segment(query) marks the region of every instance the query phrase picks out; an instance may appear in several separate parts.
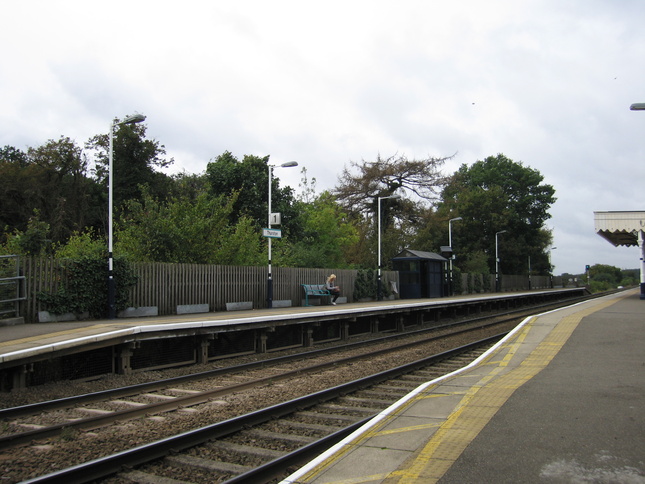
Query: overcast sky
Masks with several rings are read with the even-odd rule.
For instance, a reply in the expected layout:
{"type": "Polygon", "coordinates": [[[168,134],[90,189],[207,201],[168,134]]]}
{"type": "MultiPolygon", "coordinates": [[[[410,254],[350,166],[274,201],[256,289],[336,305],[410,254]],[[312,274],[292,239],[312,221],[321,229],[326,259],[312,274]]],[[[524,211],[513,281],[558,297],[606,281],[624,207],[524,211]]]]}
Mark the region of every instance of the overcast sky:
{"type": "MultiPolygon", "coordinates": [[[[270,156],[273,163],[295,160],[317,179],[318,190],[334,187],[341,169],[350,162],[397,154],[412,158],[455,156],[445,167],[446,173],[499,153],[539,171],[557,192],[548,226],[554,233],[552,257],[556,273],[583,273],[585,264],[608,264],[623,268],[639,268],[639,248],[614,247],[594,232],[593,211],[645,210],[645,112],[629,111],[630,104],[645,101],[645,2],[638,0],[507,0],[415,1],[350,0],[318,2],[299,0],[126,1],[96,2],[73,0],[0,0],[2,60],[0,71],[0,146],[9,145],[24,150],[67,135],[81,146],[93,135],[107,132],[112,119],[137,112],[147,115],[148,137],[160,141],[175,160],[174,170],[201,174],[210,160],[227,150],[240,159],[246,154],[270,156]]],[[[298,188],[300,168],[275,170],[282,183],[298,188]]]]}

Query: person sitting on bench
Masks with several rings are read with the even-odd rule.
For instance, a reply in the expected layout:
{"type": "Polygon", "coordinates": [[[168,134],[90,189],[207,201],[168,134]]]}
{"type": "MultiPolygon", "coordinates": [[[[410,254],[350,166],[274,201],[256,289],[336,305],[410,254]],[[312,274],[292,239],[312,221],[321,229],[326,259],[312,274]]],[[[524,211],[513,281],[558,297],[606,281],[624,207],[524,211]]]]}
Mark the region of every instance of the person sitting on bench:
{"type": "Polygon", "coordinates": [[[332,305],[336,305],[336,301],[340,294],[340,287],[336,285],[336,274],[332,274],[327,278],[326,287],[333,296],[332,299],[332,305]]]}

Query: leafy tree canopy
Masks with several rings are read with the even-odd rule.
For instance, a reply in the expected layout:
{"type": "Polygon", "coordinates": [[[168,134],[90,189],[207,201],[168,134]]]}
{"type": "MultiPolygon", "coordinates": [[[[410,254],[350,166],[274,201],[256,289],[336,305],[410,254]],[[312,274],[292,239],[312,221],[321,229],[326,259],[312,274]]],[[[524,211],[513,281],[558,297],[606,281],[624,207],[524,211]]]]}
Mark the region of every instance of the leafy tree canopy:
{"type": "MultiPolygon", "coordinates": [[[[236,198],[230,215],[232,224],[242,217],[248,217],[256,223],[258,227],[266,227],[268,220],[268,207],[269,157],[260,157],[252,155],[245,155],[241,161],[227,151],[207,164],[206,175],[213,196],[229,196],[236,192],[243,195],[236,198]]],[[[289,232],[298,232],[298,214],[295,208],[295,199],[293,191],[290,187],[279,187],[279,170],[273,169],[272,180],[272,212],[281,213],[282,217],[283,230],[286,236],[289,232]]]]}
{"type": "MultiPolygon", "coordinates": [[[[113,186],[114,206],[117,211],[128,201],[142,198],[142,186],[149,186],[152,194],[158,198],[164,198],[170,189],[170,177],[156,170],[170,166],[174,162],[174,158],[167,160],[165,147],[155,140],[146,139],[146,127],[144,123],[134,124],[119,124],[119,119],[114,120],[115,125],[113,143],[113,186]]],[[[109,160],[109,133],[93,136],[86,144],[86,149],[94,154],[95,167],[94,173],[99,183],[106,186],[108,182],[109,160]]]]}
{"type": "Polygon", "coordinates": [[[548,256],[551,234],[544,224],[550,217],[548,210],[555,201],[555,190],[551,185],[543,184],[543,177],[538,171],[513,161],[502,154],[476,162],[472,166],[462,165],[444,189],[438,211],[443,215],[446,225],[449,218],[462,217],[462,221],[455,225],[453,233],[453,244],[456,253],[464,254],[464,260],[482,252],[488,254],[490,272],[495,270],[495,248],[496,234],[506,231],[498,236],[500,259],[504,261],[500,268],[501,272],[512,274],[526,274],[528,270],[528,258],[531,257],[532,272],[547,273],[551,270],[548,256]]]}

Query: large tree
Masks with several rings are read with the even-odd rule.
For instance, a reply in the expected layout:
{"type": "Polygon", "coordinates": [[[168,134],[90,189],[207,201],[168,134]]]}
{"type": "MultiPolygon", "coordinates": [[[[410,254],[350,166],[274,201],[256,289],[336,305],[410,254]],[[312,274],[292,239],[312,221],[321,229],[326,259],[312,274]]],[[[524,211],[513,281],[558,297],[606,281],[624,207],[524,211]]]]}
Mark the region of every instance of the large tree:
{"type": "MultiPolygon", "coordinates": [[[[269,156],[261,157],[246,154],[241,161],[227,151],[208,164],[205,175],[210,185],[211,195],[216,196],[230,196],[235,193],[241,194],[235,201],[231,215],[231,223],[235,224],[240,217],[250,217],[259,228],[266,227],[268,220],[268,196],[269,156]]],[[[298,215],[295,205],[294,191],[289,187],[280,187],[278,170],[272,170],[272,203],[271,212],[282,214],[282,228],[285,236],[291,233],[295,234],[300,232],[298,215]]]]}
{"type": "Polygon", "coordinates": [[[10,147],[0,150],[0,228],[6,232],[25,231],[30,220],[39,220],[48,225],[51,238],[56,242],[63,242],[74,232],[100,223],[96,208],[99,196],[98,187],[94,181],[88,177],[87,163],[81,148],[68,138],[62,137],[58,140],[50,140],[42,146],[31,148],[25,153],[10,147]]]}
{"type": "Polygon", "coordinates": [[[385,158],[378,155],[376,161],[351,162],[349,167],[345,167],[339,178],[339,183],[332,193],[352,219],[360,235],[357,245],[351,249],[353,263],[366,267],[374,267],[377,263],[378,215],[379,197],[400,197],[381,200],[381,234],[382,264],[387,267],[391,258],[413,241],[422,218],[430,203],[435,202],[446,179],[441,170],[447,158],[408,159],[406,156],[396,155],[385,158]]]}
{"type": "MultiPolygon", "coordinates": [[[[171,179],[159,170],[172,164],[174,160],[165,158],[166,153],[165,147],[155,140],[146,139],[146,124],[119,124],[119,119],[114,119],[115,127],[113,145],[113,189],[115,210],[120,210],[127,201],[142,199],[142,187],[148,186],[152,195],[156,198],[163,198],[170,192],[171,184],[171,179]]],[[[108,178],[109,156],[109,133],[93,136],[86,144],[86,148],[94,153],[96,179],[107,188],[108,178]]]]}
{"type": "Polygon", "coordinates": [[[358,240],[358,233],[356,227],[349,222],[347,215],[337,203],[329,192],[325,191],[310,202],[299,201],[298,206],[303,228],[302,232],[296,237],[291,237],[291,265],[298,267],[313,267],[344,268],[348,267],[351,260],[348,249],[354,246],[358,240]]]}
{"type": "Polygon", "coordinates": [[[443,217],[446,227],[449,218],[459,217],[463,219],[453,226],[453,247],[462,260],[461,265],[468,265],[471,259],[479,258],[482,253],[487,254],[490,273],[495,271],[495,234],[505,231],[497,236],[500,262],[500,272],[510,274],[527,274],[530,257],[532,273],[550,273],[548,253],[552,238],[551,231],[544,225],[550,217],[548,210],[556,200],[554,187],[543,183],[543,177],[540,172],[508,158],[501,153],[476,162],[472,166],[462,165],[444,189],[438,211],[443,217]]]}

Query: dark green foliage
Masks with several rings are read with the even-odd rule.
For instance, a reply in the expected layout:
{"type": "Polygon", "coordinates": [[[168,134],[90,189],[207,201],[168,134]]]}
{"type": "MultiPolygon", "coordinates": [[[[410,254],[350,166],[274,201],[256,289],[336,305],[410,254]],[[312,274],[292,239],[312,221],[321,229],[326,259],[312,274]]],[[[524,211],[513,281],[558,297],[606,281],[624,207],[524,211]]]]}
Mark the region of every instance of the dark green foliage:
{"type": "Polygon", "coordinates": [[[486,273],[484,273],[483,275],[482,273],[483,283],[483,291],[486,292],[490,292],[491,288],[491,279],[490,274],[486,273]]]}
{"type": "Polygon", "coordinates": [[[462,282],[462,273],[459,268],[453,267],[451,284],[452,294],[456,295],[460,295],[463,291],[462,282]]]}
{"type": "Polygon", "coordinates": [[[371,269],[360,269],[358,271],[354,286],[354,293],[353,298],[355,300],[368,299],[366,298],[375,299],[377,292],[377,280],[375,271],[371,269]]]}
{"type": "MultiPolygon", "coordinates": [[[[205,176],[210,186],[211,195],[215,197],[223,196],[227,197],[237,193],[241,195],[235,199],[230,216],[230,223],[235,224],[240,218],[249,217],[260,228],[267,226],[268,222],[269,160],[268,156],[262,158],[246,154],[241,161],[227,151],[208,164],[205,176]]],[[[300,232],[298,215],[295,205],[295,199],[293,191],[290,187],[279,187],[279,177],[282,170],[291,168],[272,167],[272,202],[271,211],[275,213],[281,213],[283,236],[300,232]]]]}
{"type": "MultiPolygon", "coordinates": [[[[72,313],[78,315],[88,312],[91,318],[99,319],[106,317],[108,293],[107,288],[107,260],[90,257],[83,257],[76,259],[69,259],[64,262],[59,290],[55,294],[38,293],[38,300],[46,304],[48,311],[55,314],[72,313]]],[[[130,288],[136,284],[136,277],[129,263],[124,258],[114,258],[114,276],[116,283],[116,301],[117,309],[121,310],[127,307],[130,288]]]]}
{"type": "Polygon", "coordinates": [[[473,274],[474,281],[473,286],[473,292],[476,293],[480,293],[482,292],[483,280],[484,275],[480,274],[473,274]]]}
{"type": "Polygon", "coordinates": [[[548,257],[552,236],[545,224],[550,217],[548,210],[555,201],[553,186],[543,183],[543,177],[538,171],[515,162],[502,154],[477,162],[470,166],[462,165],[442,192],[442,201],[438,209],[447,219],[458,215],[464,219],[454,226],[453,245],[459,249],[461,268],[469,272],[481,272],[479,257],[484,253],[490,274],[495,271],[496,234],[505,231],[498,238],[500,265],[500,272],[507,274],[528,274],[528,257],[531,256],[532,270],[537,274],[548,274],[551,270],[548,257]]]}

